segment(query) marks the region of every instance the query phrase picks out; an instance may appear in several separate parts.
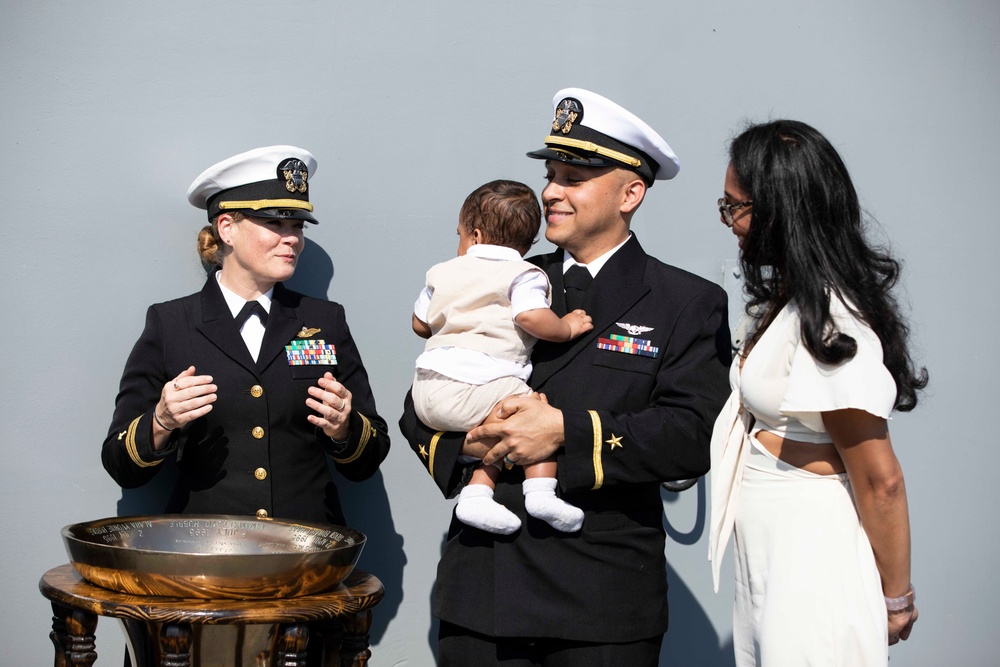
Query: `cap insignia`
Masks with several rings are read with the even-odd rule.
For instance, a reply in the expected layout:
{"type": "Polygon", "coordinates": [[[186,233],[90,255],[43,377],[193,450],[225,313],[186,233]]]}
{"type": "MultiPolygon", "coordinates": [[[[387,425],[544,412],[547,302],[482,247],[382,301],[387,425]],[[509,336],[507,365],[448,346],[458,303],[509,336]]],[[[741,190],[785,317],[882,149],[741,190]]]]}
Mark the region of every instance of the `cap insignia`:
{"type": "Polygon", "coordinates": [[[302,161],[294,158],[289,158],[282,162],[278,167],[278,171],[284,179],[286,189],[290,192],[306,193],[307,189],[308,170],[302,161]]]}
{"type": "Polygon", "coordinates": [[[582,108],[580,104],[577,100],[571,98],[567,98],[562,100],[556,108],[555,115],[552,125],[552,131],[567,134],[571,131],[573,124],[582,113],[582,108]]]}

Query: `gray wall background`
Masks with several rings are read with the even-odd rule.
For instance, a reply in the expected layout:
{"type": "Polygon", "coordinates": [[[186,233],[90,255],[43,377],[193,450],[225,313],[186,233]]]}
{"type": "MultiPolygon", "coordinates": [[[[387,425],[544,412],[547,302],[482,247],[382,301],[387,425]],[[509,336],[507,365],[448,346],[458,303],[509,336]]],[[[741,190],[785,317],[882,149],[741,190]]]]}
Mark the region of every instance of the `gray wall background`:
{"type": "MultiPolygon", "coordinates": [[[[714,208],[722,189],[726,141],[745,118],[794,117],[818,126],[842,152],[867,207],[905,266],[903,294],[911,309],[914,343],[933,380],[916,412],[895,417],[891,428],[909,486],[913,532],[913,573],[922,614],[911,641],[892,649],[893,665],[996,665],[993,616],[1000,591],[996,570],[999,449],[991,442],[992,384],[998,373],[995,338],[1000,310],[996,292],[998,148],[1000,6],[993,0],[804,3],[785,0],[694,2],[659,1],[359,2],[20,2],[0,0],[0,199],[3,211],[0,418],[0,591],[0,664],[51,665],[50,608],[36,589],[41,573],[67,561],[58,530],[64,525],[146,508],[147,493],[123,494],[101,468],[98,451],[110,417],[120,372],[149,304],[196,291],[204,281],[193,247],[203,217],[183,197],[188,184],[204,167],[237,152],[272,143],[302,144],[319,157],[313,196],[322,224],[312,229],[295,286],[343,303],[395,442],[379,476],[345,492],[351,524],[371,536],[360,566],[379,574],[389,590],[373,625],[373,665],[432,665],[430,595],[451,504],[440,497],[394,427],[421,342],[409,331],[409,312],[427,266],[454,254],[456,213],[467,192],[493,177],[515,178],[542,189],[543,167],[523,155],[542,144],[555,90],[570,85],[594,89],[635,111],[666,137],[683,161],[679,178],[652,188],[634,230],[652,254],[719,282],[738,249],[714,208]]],[[[680,496],[664,494],[673,617],[661,664],[731,666],[730,563],[719,595],[712,593],[705,529],[706,482],[680,496]]],[[[98,625],[99,664],[119,665],[123,639],[107,618],[98,625]]]]}

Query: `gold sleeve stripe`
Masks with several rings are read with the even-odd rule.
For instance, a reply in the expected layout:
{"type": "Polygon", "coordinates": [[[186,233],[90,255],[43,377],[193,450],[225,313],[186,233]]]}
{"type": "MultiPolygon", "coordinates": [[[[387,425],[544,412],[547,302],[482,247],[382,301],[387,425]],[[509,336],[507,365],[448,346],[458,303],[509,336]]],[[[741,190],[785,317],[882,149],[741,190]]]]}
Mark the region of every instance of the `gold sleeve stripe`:
{"type": "Polygon", "coordinates": [[[135,434],[142,415],[131,422],[128,428],[125,443],[128,454],[133,463],[142,468],[153,467],[163,462],[163,459],[151,461],[145,461],[139,456],[135,439],[135,434]]]}
{"type": "Polygon", "coordinates": [[[268,208],[284,208],[303,209],[311,212],[315,209],[312,204],[306,201],[294,199],[266,199],[262,200],[225,201],[219,203],[219,210],[249,209],[256,210],[268,208]]]}
{"type": "Polygon", "coordinates": [[[545,145],[560,145],[578,149],[593,153],[599,154],[635,168],[639,167],[642,164],[640,160],[627,154],[604,147],[592,142],[569,138],[550,135],[545,138],[545,145]]]}
{"type": "Polygon", "coordinates": [[[434,463],[436,448],[439,440],[444,433],[443,431],[438,431],[432,438],[429,446],[428,467],[428,471],[433,478],[434,463]]]}
{"type": "Polygon", "coordinates": [[[358,414],[362,421],[362,434],[360,437],[358,446],[353,454],[345,458],[339,458],[333,457],[335,462],[342,464],[351,463],[361,456],[367,445],[372,435],[378,431],[371,425],[370,420],[359,412],[358,414]]]}
{"type": "Polygon", "coordinates": [[[597,412],[593,410],[588,411],[591,417],[593,428],[593,455],[595,479],[595,483],[591,490],[596,490],[602,487],[604,478],[602,459],[602,440],[603,440],[601,420],[597,412]]]}

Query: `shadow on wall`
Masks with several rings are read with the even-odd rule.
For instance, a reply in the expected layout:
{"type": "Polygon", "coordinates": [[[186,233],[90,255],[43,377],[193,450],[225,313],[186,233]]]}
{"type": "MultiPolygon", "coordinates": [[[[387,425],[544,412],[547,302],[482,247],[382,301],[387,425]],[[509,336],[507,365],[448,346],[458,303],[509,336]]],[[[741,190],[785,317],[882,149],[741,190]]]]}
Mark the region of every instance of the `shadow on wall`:
{"type": "MultiPolygon", "coordinates": [[[[678,665],[698,665],[702,667],[734,667],[735,661],[731,637],[724,645],[720,646],[719,636],[710,620],[683,580],[667,561],[668,597],[670,619],[668,632],[665,636],[659,664],[663,667],[678,665]]],[[[685,532],[670,524],[669,505],[678,503],[681,494],[662,490],[661,496],[666,506],[664,525],[668,538],[680,544],[689,546],[697,543],[704,533],[707,519],[707,480],[702,476],[694,487],[681,493],[696,495],[695,521],[691,529],[685,532]]]]}
{"type": "Polygon", "coordinates": [[[365,534],[367,540],[358,564],[359,568],[377,576],[385,588],[384,600],[374,609],[370,636],[372,645],[380,643],[391,620],[395,618],[403,598],[402,584],[404,567],[407,561],[403,548],[404,538],[396,531],[382,473],[377,471],[372,478],[362,482],[350,482],[336,474],[338,490],[349,527],[365,534]]]}
{"type": "Polygon", "coordinates": [[[697,543],[704,532],[707,514],[707,483],[704,477],[700,477],[693,488],[680,493],[668,491],[661,489],[661,499],[669,505],[677,502],[681,493],[696,494],[697,500],[697,506],[695,522],[690,531],[683,532],[672,526],[669,520],[669,508],[665,508],[664,527],[668,538],[680,544],[689,546],[697,543]]]}
{"type": "Polygon", "coordinates": [[[327,295],[334,275],[334,266],[331,258],[322,247],[310,239],[306,238],[304,247],[292,278],[284,283],[287,288],[318,299],[328,299],[327,295]]]}
{"type": "Polygon", "coordinates": [[[679,665],[697,665],[701,667],[735,667],[735,661],[733,645],[731,637],[724,645],[720,645],[719,636],[705,612],[684,582],[673,568],[668,563],[669,601],[670,618],[668,631],[665,635],[659,663],[660,667],[673,667],[679,665]]]}
{"type": "MultiPolygon", "coordinates": [[[[431,649],[436,665],[438,661],[440,621],[434,613],[434,592],[436,585],[436,576],[435,578],[435,586],[432,587],[428,601],[429,615],[431,622],[428,632],[428,643],[431,649]]],[[[449,530],[445,530],[441,535],[441,539],[438,560],[443,556],[447,545],[449,530]]],[[[448,524],[450,527],[450,519],[448,524]]]]}

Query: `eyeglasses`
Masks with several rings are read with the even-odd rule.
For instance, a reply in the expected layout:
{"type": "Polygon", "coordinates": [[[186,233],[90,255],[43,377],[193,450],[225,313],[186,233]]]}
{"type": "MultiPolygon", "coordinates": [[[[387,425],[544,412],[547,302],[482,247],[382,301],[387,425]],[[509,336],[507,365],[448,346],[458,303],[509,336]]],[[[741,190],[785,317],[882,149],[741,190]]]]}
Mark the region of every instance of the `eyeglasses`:
{"type": "Polygon", "coordinates": [[[726,226],[731,228],[734,224],[734,220],[732,215],[732,211],[741,208],[751,206],[753,203],[752,199],[732,204],[727,204],[725,201],[725,197],[717,199],[717,202],[719,211],[722,217],[722,220],[726,226]]]}

